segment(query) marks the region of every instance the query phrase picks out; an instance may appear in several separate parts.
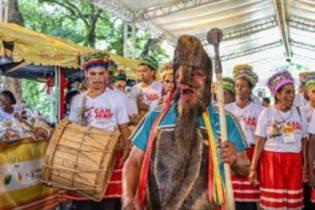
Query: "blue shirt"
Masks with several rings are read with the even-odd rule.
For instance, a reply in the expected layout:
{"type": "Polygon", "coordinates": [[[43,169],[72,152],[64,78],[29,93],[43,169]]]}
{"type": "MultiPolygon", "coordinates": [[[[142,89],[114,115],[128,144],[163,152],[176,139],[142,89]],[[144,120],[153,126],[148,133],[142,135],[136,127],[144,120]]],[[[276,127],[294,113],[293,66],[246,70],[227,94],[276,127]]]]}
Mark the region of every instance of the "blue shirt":
{"type": "MultiPolygon", "coordinates": [[[[141,150],[145,152],[152,127],[155,120],[158,116],[162,110],[155,109],[148,114],[139,124],[136,130],[131,137],[133,144],[141,150]]],[[[237,151],[242,151],[248,148],[245,137],[239,124],[237,120],[230,112],[226,112],[226,116],[227,136],[230,142],[234,143],[237,151]]],[[[157,127],[159,129],[174,129],[177,120],[177,116],[175,103],[173,103],[169,111],[157,127]]],[[[211,123],[212,130],[213,130],[216,144],[218,142],[218,138],[217,134],[220,130],[219,119],[219,115],[218,108],[210,104],[208,107],[211,123]]],[[[202,117],[198,116],[199,128],[206,131],[206,127],[202,117]]],[[[220,160],[220,169],[222,174],[224,174],[224,170],[223,165],[220,160]]],[[[218,161],[219,159],[219,148],[218,150],[218,161]]]]}
{"type": "MultiPolygon", "coordinates": [[[[146,151],[147,144],[152,127],[155,120],[158,116],[162,110],[153,110],[140,122],[136,130],[131,137],[134,145],[143,151],[146,151]]],[[[231,113],[227,112],[226,115],[227,132],[228,140],[235,144],[237,150],[240,151],[247,149],[247,145],[245,137],[241,129],[239,124],[236,119],[231,113]]],[[[156,128],[174,128],[177,120],[177,114],[175,108],[175,103],[173,103],[169,111],[164,118],[156,128]]],[[[218,142],[217,134],[220,130],[219,119],[219,114],[217,108],[214,108],[212,104],[208,105],[208,109],[211,121],[211,126],[214,133],[215,141],[218,142]]],[[[199,127],[202,129],[206,130],[205,124],[201,116],[198,117],[199,127]]]]}

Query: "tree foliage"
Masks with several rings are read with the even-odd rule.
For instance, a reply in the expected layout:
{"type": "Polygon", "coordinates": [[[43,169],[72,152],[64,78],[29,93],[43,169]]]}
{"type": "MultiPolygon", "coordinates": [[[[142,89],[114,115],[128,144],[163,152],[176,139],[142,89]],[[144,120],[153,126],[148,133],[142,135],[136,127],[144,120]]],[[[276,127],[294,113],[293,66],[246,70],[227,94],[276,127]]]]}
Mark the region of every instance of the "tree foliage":
{"type": "MultiPolygon", "coordinates": [[[[23,15],[25,26],[36,31],[68,40],[91,47],[100,46],[104,49],[123,56],[124,27],[123,22],[117,18],[112,17],[109,13],[98,8],[91,4],[86,0],[20,0],[20,10],[23,15]]],[[[136,34],[136,57],[139,58],[142,53],[144,47],[153,37],[149,34],[137,29],[136,34]]],[[[156,43],[151,49],[149,53],[157,57],[158,60],[163,60],[168,58],[164,50],[160,47],[160,43],[156,43]]],[[[131,56],[131,38],[129,38],[128,43],[127,54],[131,56]]],[[[132,31],[130,27],[128,31],[132,31]]]]}
{"type": "MultiPolygon", "coordinates": [[[[122,21],[116,17],[113,17],[108,13],[96,7],[88,2],[88,0],[19,0],[19,8],[24,20],[25,27],[39,32],[71,41],[85,46],[96,47],[110,51],[119,55],[123,55],[124,29],[124,25],[122,21]]],[[[39,110],[48,115],[50,106],[49,98],[42,89],[44,84],[36,83],[27,80],[23,80],[23,97],[27,99],[29,106],[34,110],[39,110]]],[[[143,53],[143,49],[153,37],[147,33],[137,29],[136,38],[136,57],[139,58],[143,53]]],[[[160,42],[152,45],[147,53],[155,56],[158,61],[164,62],[168,61],[168,57],[164,51],[160,46],[160,42]]],[[[131,56],[131,39],[129,36],[128,43],[127,54],[131,56]]]]}
{"type": "Polygon", "coordinates": [[[35,111],[39,111],[44,115],[49,115],[50,113],[50,96],[46,94],[45,89],[46,88],[44,83],[40,83],[35,81],[24,79],[22,79],[22,87],[24,91],[23,92],[23,98],[27,103],[27,107],[34,112],[35,111]]]}

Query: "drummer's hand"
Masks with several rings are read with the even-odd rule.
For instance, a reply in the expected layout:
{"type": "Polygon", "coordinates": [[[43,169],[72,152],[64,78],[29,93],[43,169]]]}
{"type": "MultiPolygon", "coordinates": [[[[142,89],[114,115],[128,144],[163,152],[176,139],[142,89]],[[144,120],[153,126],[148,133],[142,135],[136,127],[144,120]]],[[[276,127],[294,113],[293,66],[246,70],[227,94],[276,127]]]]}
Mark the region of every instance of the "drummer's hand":
{"type": "Polygon", "coordinates": [[[129,148],[123,150],[123,154],[120,160],[119,165],[119,166],[123,166],[126,160],[128,159],[130,151],[129,152],[129,148]]]}
{"type": "Polygon", "coordinates": [[[122,210],[140,210],[140,207],[138,202],[134,200],[136,199],[129,197],[124,197],[122,200],[122,210]]]}
{"type": "Polygon", "coordinates": [[[49,134],[47,130],[43,128],[39,127],[35,127],[33,130],[33,134],[35,138],[35,139],[40,140],[45,139],[49,139],[49,134]]]}

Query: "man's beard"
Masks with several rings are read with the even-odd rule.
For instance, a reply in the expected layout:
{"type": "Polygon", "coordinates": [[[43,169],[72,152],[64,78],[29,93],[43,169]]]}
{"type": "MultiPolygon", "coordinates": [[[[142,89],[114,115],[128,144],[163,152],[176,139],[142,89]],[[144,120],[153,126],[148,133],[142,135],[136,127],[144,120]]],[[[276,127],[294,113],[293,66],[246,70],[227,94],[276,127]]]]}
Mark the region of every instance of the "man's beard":
{"type": "Polygon", "coordinates": [[[198,127],[199,129],[198,116],[204,111],[205,111],[208,105],[202,98],[205,97],[203,93],[202,96],[199,96],[194,104],[190,104],[189,102],[185,102],[181,107],[177,107],[177,109],[179,116],[175,127],[174,134],[175,147],[173,151],[176,154],[181,154],[180,157],[175,161],[177,162],[174,166],[171,174],[170,175],[170,179],[177,180],[182,180],[185,178],[186,170],[190,161],[191,150],[196,147],[197,143],[196,141],[200,140],[199,134],[198,127]]]}

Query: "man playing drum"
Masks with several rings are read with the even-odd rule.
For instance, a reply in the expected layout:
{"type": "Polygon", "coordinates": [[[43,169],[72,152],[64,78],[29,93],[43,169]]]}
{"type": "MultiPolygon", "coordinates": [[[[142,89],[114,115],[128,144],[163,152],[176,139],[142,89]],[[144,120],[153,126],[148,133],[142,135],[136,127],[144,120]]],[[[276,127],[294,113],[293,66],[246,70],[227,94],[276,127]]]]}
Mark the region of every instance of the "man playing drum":
{"type": "Polygon", "coordinates": [[[117,125],[122,135],[123,143],[122,151],[118,151],[116,165],[113,174],[103,200],[100,202],[94,202],[83,197],[67,193],[66,198],[73,200],[73,209],[91,210],[94,209],[121,209],[120,196],[121,198],[121,169],[129,154],[128,137],[129,134],[128,127],[129,120],[127,112],[126,106],[120,94],[109,88],[108,75],[109,74],[108,69],[113,62],[109,58],[108,54],[101,52],[97,52],[84,56],[82,66],[86,78],[88,82],[88,88],[86,92],[76,96],[73,100],[70,111],[69,120],[82,124],[112,131],[113,131],[117,125]]]}

